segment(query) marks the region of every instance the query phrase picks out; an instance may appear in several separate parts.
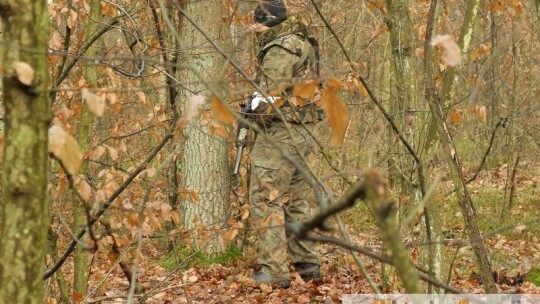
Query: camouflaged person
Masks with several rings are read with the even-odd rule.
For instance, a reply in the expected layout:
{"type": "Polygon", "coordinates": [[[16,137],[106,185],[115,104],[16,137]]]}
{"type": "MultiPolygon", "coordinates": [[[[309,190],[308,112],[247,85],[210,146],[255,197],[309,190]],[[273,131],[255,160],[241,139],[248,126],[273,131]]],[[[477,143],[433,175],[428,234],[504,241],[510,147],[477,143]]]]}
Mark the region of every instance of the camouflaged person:
{"type": "Polygon", "coordinates": [[[254,13],[255,22],[250,28],[256,34],[261,50],[258,56],[259,63],[257,69],[256,82],[269,99],[257,92],[252,95],[251,107],[261,127],[264,131],[266,140],[259,135],[250,154],[251,162],[251,179],[249,192],[251,213],[258,231],[259,255],[258,263],[262,269],[252,277],[256,282],[274,284],[287,289],[290,284],[288,258],[304,281],[320,278],[319,254],[314,250],[314,243],[302,240],[286,241],[289,234],[285,227],[285,222],[301,222],[310,218],[316,210],[316,204],[313,192],[306,179],[292,163],[283,157],[282,153],[289,155],[296,164],[304,164],[313,147],[313,126],[319,118],[315,105],[311,100],[302,100],[298,99],[293,103],[289,97],[293,85],[303,80],[313,79],[315,66],[315,51],[302,25],[294,18],[287,18],[285,4],[281,1],[265,1],[258,6],[254,13]],[[278,114],[270,102],[280,109],[278,114]],[[270,142],[277,144],[278,150],[270,142]]]}

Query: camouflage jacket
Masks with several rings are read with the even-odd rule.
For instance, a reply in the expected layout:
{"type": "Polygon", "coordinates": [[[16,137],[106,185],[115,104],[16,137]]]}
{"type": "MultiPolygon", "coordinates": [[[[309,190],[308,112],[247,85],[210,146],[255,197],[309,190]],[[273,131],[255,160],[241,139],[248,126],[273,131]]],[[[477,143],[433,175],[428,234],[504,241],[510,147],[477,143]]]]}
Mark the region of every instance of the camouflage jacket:
{"type": "MultiPolygon", "coordinates": [[[[302,30],[303,26],[293,17],[280,24],[269,29],[258,36],[258,41],[261,49],[258,55],[258,63],[256,81],[263,92],[272,96],[279,96],[283,98],[276,103],[289,122],[298,123],[311,123],[317,121],[318,116],[314,105],[310,100],[306,100],[292,94],[294,86],[304,81],[311,80],[316,77],[314,69],[315,65],[315,52],[313,47],[306,36],[306,32],[302,30]]],[[[266,118],[265,120],[279,121],[278,115],[271,106],[266,107],[262,106],[257,112],[266,118]]]]}

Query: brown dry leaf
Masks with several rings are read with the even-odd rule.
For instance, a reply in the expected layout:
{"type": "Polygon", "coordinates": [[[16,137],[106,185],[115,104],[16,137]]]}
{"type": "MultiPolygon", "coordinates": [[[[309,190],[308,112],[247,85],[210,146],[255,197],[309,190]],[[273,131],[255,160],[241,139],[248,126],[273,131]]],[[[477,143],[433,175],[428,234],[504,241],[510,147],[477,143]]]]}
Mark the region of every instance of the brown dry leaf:
{"type": "Polygon", "coordinates": [[[462,123],[462,117],[463,111],[459,109],[457,109],[451,113],[449,118],[450,122],[456,126],[460,126],[462,123]]]}
{"type": "Polygon", "coordinates": [[[471,58],[473,61],[479,58],[489,54],[491,48],[489,45],[481,44],[479,44],[481,45],[471,52],[471,58]]]}
{"type": "Polygon", "coordinates": [[[118,158],[118,151],[115,149],[107,145],[102,145],[106,147],[109,155],[113,161],[116,161],[118,158]]]}
{"type": "Polygon", "coordinates": [[[247,207],[243,207],[242,210],[241,220],[244,220],[248,218],[250,213],[249,211],[249,207],[245,206],[247,207]]]}
{"type": "Polygon", "coordinates": [[[90,186],[85,180],[81,180],[79,187],[80,187],[80,191],[79,189],[80,194],[85,201],[88,201],[92,195],[92,190],[90,186]]]}
{"type": "Polygon", "coordinates": [[[486,108],[487,107],[478,105],[476,106],[475,107],[475,111],[476,117],[481,123],[485,123],[486,122],[487,114],[486,108]]]}
{"type": "Polygon", "coordinates": [[[229,241],[234,239],[238,234],[238,229],[232,229],[232,230],[225,232],[222,237],[224,241],[229,241]]]}
{"type": "Polygon", "coordinates": [[[35,73],[34,69],[27,63],[25,62],[15,62],[12,66],[12,67],[17,78],[21,83],[27,86],[31,86],[34,79],[35,73]]]}
{"type": "Polygon", "coordinates": [[[102,97],[89,91],[86,87],[81,90],[81,95],[83,100],[85,100],[88,106],[89,111],[93,113],[93,114],[97,116],[101,116],[104,114],[105,108],[105,99],[102,97]]]}
{"type": "Polygon", "coordinates": [[[139,224],[139,216],[137,214],[133,213],[129,213],[126,218],[129,225],[133,227],[137,227],[139,224]]]}
{"type": "Polygon", "coordinates": [[[72,299],[73,303],[81,303],[83,299],[83,295],[82,293],[75,290],[74,290],[72,294],[72,299]]]}
{"type": "Polygon", "coordinates": [[[158,219],[152,211],[148,211],[147,213],[148,217],[150,220],[153,226],[159,230],[161,230],[161,224],[158,219]]]}
{"type": "Polygon", "coordinates": [[[69,10],[69,15],[67,19],[67,24],[70,29],[74,29],[76,21],[78,17],[78,15],[76,11],[74,10],[69,10]]]}
{"type": "Polygon", "coordinates": [[[182,116],[179,120],[177,124],[177,128],[181,130],[186,127],[189,122],[199,114],[199,109],[201,105],[203,105],[206,99],[204,96],[200,95],[193,95],[187,102],[187,104],[184,112],[182,116]]]}
{"type": "Polygon", "coordinates": [[[450,66],[455,66],[459,64],[461,59],[461,52],[459,47],[452,36],[448,35],[438,35],[432,40],[431,44],[438,47],[441,53],[441,58],[444,63],[450,66]]]}
{"type": "Polygon", "coordinates": [[[344,140],[350,116],[349,111],[345,103],[339,99],[337,88],[340,86],[339,81],[337,83],[333,81],[328,83],[328,87],[323,90],[322,97],[319,103],[320,107],[325,111],[331,131],[332,137],[332,141],[336,146],[341,146],[344,140]]]}
{"type": "Polygon", "coordinates": [[[53,154],[56,158],[60,160],[65,167],[69,174],[74,175],[78,175],[83,159],[83,154],[80,149],[76,141],[73,137],[63,130],[60,126],[55,125],[50,127],[48,132],[49,136],[48,151],[53,154]]]}
{"type": "Polygon", "coordinates": [[[236,119],[233,114],[223,103],[220,99],[215,96],[211,96],[211,103],[210,107],[212,112],[214,116],[217,121],[223,124],[232,124],[236,119]]]}
{"type": "Polygon", "coordinates": [[[318,84],[318,81],[314,80],[308,80],[310,81],[301,82],[294,86],[293,91],[293,96],[297,96],[304,99],[311,99],[315,95],[318,84]]]}

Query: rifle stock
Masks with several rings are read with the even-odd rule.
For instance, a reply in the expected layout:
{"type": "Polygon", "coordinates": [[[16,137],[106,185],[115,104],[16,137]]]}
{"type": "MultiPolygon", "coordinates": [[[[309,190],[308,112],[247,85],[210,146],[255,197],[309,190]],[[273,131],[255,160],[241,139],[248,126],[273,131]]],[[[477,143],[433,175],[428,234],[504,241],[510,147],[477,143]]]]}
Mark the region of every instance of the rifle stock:
{"type": "MultiPolygon", "coordinates": [[[[234,165],[233,174],[237,175],[239,170],[242,158],[243,151],[246,144],[246,140],[248,133],[249,127],[246,123],[240,122],[238,129],[236,142],[237,152],[234,165]]],[[[242,107],[243,118],[248,119],[250,109],[251,99],[242,107]]]]}

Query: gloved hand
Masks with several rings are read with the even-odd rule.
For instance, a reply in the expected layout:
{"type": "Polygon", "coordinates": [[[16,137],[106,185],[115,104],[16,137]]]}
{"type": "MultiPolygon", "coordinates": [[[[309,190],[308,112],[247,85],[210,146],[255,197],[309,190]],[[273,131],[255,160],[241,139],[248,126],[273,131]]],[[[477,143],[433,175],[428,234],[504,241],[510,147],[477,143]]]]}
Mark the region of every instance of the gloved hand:
{"type": "Polygon", "coordinates": [[[277,99],[277,98],[269,95],[267,99],[258,92],[254,92],[251,96],[252,96],[251,103],[251,110],[255,110],[260,104],[261,102],[266,103],[274,103],[277,99]]]}

